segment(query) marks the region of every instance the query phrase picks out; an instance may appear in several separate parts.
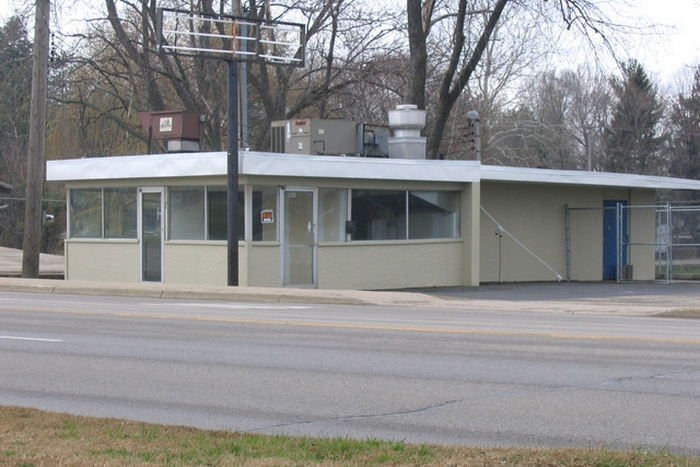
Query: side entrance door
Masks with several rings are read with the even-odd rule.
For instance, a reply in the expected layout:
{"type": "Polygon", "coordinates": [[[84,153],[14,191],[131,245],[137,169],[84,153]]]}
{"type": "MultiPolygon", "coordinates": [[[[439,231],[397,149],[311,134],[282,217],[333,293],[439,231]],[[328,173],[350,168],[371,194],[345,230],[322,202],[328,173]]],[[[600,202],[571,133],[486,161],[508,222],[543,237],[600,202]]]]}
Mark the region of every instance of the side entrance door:
{"type": "Polygon", "coordinates": [[[317,283],[316,263],[317,265],[316,216],[317,193],[315,188],[286,188],[283,192],[284,214],[282,259],[283,281],[284,286],[307,287],[316,287],[317,283]]]}
{"type": "Polygon", "coordinates": [[[139,195],[138,234],[140,246],[140,280],[146,282],[163,282],[163,269],[164,205],[164,188],[139,188],[139,195]]]}
{"type": "Polygon", "coordinates": [[[621,209],[622,220],[621,225],[622,229],[620,238],[618,238],[618,212],[617,207],[618,203],[622,206],[627,206],[627,200],[604,200],[603,221],[603,279],[617,279],[617,273],[618,257],[621,257],[623,265],[627,263],[627,248],[617,243],[620,239],[622,244],[628,242],[628,234],[627,209],[621,209]],[[618,255],[618,248],[621,248],[621,255],[618,255]]]}

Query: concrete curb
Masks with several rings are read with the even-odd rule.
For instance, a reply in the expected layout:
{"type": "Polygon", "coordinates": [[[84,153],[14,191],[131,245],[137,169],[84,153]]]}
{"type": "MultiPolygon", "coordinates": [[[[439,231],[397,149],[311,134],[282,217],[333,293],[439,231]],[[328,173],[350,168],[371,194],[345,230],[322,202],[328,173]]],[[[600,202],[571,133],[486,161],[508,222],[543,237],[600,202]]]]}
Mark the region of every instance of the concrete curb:
{"type": "Polygon", "coordinates": [[[341,290],[331,290],[249,287],[223,287],[180,285],[170,285],[147,283],[129,283],[73,281],[42,279],[0,278],[0,291],[29,292],[63,294],[99,295],[156,298],[176,299],[215,300],[242,302],[266,302],[343,305],[410,306],[444,306],[447,301],[425,294],[409,292],[392,292],[341,290]]]}

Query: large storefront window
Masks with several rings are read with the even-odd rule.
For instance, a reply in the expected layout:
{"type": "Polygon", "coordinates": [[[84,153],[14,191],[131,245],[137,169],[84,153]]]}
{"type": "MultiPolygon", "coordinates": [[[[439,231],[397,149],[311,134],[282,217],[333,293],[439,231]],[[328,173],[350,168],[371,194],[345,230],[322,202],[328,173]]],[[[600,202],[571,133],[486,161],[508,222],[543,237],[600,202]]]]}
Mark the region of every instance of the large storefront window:
{"type": "MultiPolygon", "coordinates": [[[[208,234],[209,240],[227,240],[227,192],[226,187],[207,187],[207,212],[208,234]]],[[[243,209],[243,193],[239,191],[239,216],[243,219],[244,214],[243,209]]],[[[239,229],[239,239],[243,239],[242,229],[239,229]]],[[[241,220],[239,226],[244,225],[241,220]]]]}
{"type": "Polygon", "coordinates": [[[137,196],[135,188],[105,188],[103,193],[104,197],[104,237],[109,238],[136,238],[137,230],[137,196]]]}
{"type": "Polygon", "coordinates": [[[352,190],[352,224],[354,232],[352,236],[352,240],[391,240],[445,238],[459,238],[460,234],[459,226],[460,220],[459,192],[441,191],[366,190],[352,190]]]}
{"type": "Polygon", "coordinates": [[[205,240],[204,207],[204,186],[199,187],[170,187],[168,191],[169,195],[169,227],[170,239],[179,240],[205,240]]]}
{"type": "Polygon", "coordinates": [[[253,186],[252,213],[252,229],[253,241],[277,241],[277,206],[278,188],[274,186],[253,186]]]}
{"type": "Polygon", "coordinates": [[[76,238],[98,238],[102,237],[102,189],[99,188],[95,189],[70,189],[70,236],[76,238]]]}
{"type": "Polygon", "coordinates": [[[352,190],[352,219],[355,229],[353,240],[393,240],[406,238],[406,192],[395,190],[352,190]]]}
{"type": "Polygon", "coordinates": [[[347,197],[348,189],[318,189],[318,233],[319,241],[345,241],[346,237],[346,226],[348,206],[347,197]]]}
{"type": "Polygon", "coordinates": [[[70,210],[69,229],[71,238],[136,238],[137,211],[136,202],[137,197],[136,188],[87,188],[87,189],[70,189],[70,210]]]}
{"type": "Polygon", "coordinates": [[[410,191],[409,196],[409,239],[445,238],[456,238],[460,237],[459,222],[459,201],[456,192],[434,191],[410,191]]]}
{"type": "MultiPolygon", "coordinates": [[[[197,186],[195,187],[170,187],[168,191],[169,201],[169,239],[174,240],[227,240],[227,192],[225,186],[197,186]]],[[[244,235],[244,191],[238,191],[238,238],[243,241],[244,235]]]]}

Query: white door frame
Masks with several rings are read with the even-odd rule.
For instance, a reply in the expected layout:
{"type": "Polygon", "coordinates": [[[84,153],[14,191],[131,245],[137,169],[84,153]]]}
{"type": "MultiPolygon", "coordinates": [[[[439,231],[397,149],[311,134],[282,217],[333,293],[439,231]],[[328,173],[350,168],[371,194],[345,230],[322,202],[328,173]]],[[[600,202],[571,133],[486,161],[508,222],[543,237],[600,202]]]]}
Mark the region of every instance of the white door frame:
{"type": "Polygon", "coordinates": [[[160,233],[161,237],[160,248],[160,283],[164,282],[164,247],[166,218],[165,201],[165,187],[138,187],[137,217],[137,231],[139,247],[139,282],[144,282],[143,260],[144,255],[143,250],[144,246],[143,237],[143,193],[159,193],[161,197],[160,202],[161,217],[160,222],[160,233]]]}

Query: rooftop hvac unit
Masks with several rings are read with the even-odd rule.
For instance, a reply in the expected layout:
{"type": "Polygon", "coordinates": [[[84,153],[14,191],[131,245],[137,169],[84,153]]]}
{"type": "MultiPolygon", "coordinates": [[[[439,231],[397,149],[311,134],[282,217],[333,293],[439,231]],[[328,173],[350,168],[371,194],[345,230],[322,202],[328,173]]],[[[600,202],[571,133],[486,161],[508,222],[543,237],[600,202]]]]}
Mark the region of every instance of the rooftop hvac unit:
{"type": "Polygon", "coordinates": [[[144,130],[150,139],[165,140],[168,152],[196,152],[200,150],[200,113],[187,111],[156,111],[152,112],[143,112],[139,113],[139,118],[144,130]]]}
{"type": "Polygon", "coordinates": [[[389,131],[386,126],[361,123],[345,120],[319,119],[294,119],[296,120],[273,121],[271,125],[271,152],[316,155],[347,155],[385,157],[388,155],[388,141],[389,131]]]}

